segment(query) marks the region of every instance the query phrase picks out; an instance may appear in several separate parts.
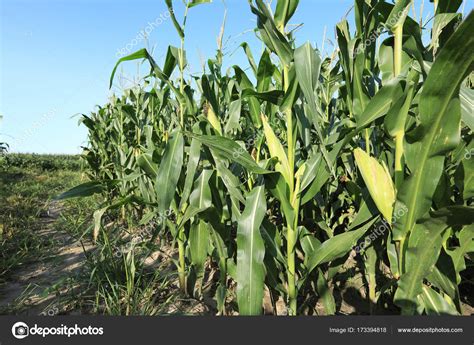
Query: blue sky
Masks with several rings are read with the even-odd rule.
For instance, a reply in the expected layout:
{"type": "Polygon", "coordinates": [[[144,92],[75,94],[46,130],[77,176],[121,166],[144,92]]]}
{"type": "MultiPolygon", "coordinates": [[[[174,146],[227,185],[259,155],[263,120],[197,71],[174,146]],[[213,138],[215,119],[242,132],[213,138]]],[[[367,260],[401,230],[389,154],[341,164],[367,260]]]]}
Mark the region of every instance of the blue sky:
{"type": "MultiPolygon", "coordinates": [[[[171,21],[166,15],[167,9],[162,0],[0,0],[1,31],[0,44],[0,114],[4,116],[0,129],[0,140],[9,142],[13,152],[62,153],[79,153],[81,145],[86,143],[87,131],[77,124],[77,113],[89,113],[96,105],[105,103],[113,91],[120,92],[118,81],[111,91],[108,87],[108,79],[121,50],[131,52],[147,46],[153,50],[156,60],[162,64],[168,45],[179,46],[179,40],[171,21]],[[152,28],[147,42],[136,36],[148,26],[152,28]]],[[[215,0],[211,3],[190,9],[186,30],[186,48],[191,72],[199,72],[201,60],[214,56],[216,48],[216,38],[219,33],[224,11],[222,0],[215,0]]],[[[352,6],[354,0],[301,0],[299,8],[291,23],[304,23],[297,35],[297,43],[301,44],[308,40],[320,48],[326,26],[328,38],[334,40],[334,26],[352,6]]],[[[227,12],[225,65],[248,65],[242,50],[237,48],[241,42],[248,41],[257,58],[262,48],[252,31],[256,23],[246,0],[226,0],[227,12]]],[[[130,62],[123,66],[122,85],[127,86],[140,72],[136,63],[130,62]]],[[[432,4],[425,0],[424,18],[432,11],[432,4]]],[[[464,13],[473,8],[473,0],[468,0],[464,13]]],[[[180,18],[182,6],[176,6],[175,11],[180,18]]]]}

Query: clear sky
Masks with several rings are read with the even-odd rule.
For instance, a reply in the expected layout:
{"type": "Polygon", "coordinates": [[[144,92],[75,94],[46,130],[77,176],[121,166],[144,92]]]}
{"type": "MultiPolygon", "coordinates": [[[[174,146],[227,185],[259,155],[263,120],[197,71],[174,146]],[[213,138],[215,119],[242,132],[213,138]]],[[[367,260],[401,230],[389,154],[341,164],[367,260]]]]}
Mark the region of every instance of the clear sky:
{"type": "MultiPolygon", "coordinates": [[[[98,104],[104,104],[112,91],[119,92],[121,83],[117,80],[111,91],[108,87],[108,82],[113,66],[120,56],[120,52],[132,52],[147,46],[153,50],[154,57],[162,65],[168,44],[179,46],[179,39],[171,21],[166,15],[167,9],[162,0],[0,0],[0,114],[4,117],[0,127],[0,142],[8,141],[13,152],[62,153],[79,153],[81,145],[86,143],[86,129],[77,125],[78,113],[89,113],[98,104]],[[150,32],[147,43],[139,34],[143,30],[150,32]]],[[[186,33],[186,48],[191,72],[199,72],[202,60],[214,56],[216,48],[216,41],[223,18],[224,6],[222,0],[214,0],[212,4],[197,6],[189,11],[186,33]]],[[[328,38],[334,41],[334,27],[352,6],[354,0],[300,0],[300,7],[290,23],[304,23],[297,35],[297,43],[301,44],[308,40],[320,48],[326,26],[328,38]]],[[[254,16],[250,11],[247,0],[226,0],[227,12],[225,65],[248,65],[243,51],[237,48],[241,42],[248,41],[257,59],[262,47],[251,30],[257,25],[254,16]]],[[[122,86],[131,85],[138,72],[137,63],[127,62],[122,71],[122,86]]],[[[423,18],[433,13],[432,5],[426,0],[423,18]]],[[[182,1],[175,1],[178,18],[182,12],[182,1]]],[[[473,0],[467,0],[464,14],[473,8],[473,0]]],[[[326,42],[326,50],[332,49],[326,42]]]]}

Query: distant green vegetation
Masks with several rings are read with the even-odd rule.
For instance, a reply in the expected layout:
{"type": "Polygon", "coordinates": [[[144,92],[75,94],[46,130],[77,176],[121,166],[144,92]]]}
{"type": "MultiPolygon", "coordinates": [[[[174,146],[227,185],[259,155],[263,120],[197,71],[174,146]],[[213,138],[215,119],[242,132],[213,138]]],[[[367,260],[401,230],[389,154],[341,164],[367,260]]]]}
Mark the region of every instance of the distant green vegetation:
{"type": "Polygon", "coordinates": [[[5,167],[30,168],[39,169],[44,171],[65,170],[80,170],[82,165],[81,162],[80,155],[65,155],[18,153],[7,153],[0,160],[0,167],[5,168],[5,167]]]}

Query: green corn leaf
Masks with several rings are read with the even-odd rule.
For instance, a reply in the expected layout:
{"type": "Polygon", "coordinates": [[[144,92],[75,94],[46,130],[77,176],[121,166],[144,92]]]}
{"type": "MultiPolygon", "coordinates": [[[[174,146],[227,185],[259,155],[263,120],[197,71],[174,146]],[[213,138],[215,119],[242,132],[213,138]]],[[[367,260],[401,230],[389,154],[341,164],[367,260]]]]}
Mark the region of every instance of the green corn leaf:
{"type": "MultiPolygon", "coordinates": [[[[301,88],[308,104],[310,111],[306,117],[311,120],[316,131],[316,133],[320,142],[320,150],[329,170],[333,175],[335,177],[334,167],[329,157],[321,129],[321,123],[318,118],[319,111],[317,110],[315,94],[321,69],[321,56],[313,48],[309,42],[308,42],[295,50],[295,59],[294,68],[290,69],[290,73],[294,71],[294,75],[290,74],[290,81],[293,76],[298,82],[298,84],[301,88]]],[[[282,106],[283,111],[287,110],[288,106],[282,106]]],[[[292,92],[296,93],[298,90],[289,88],[292,92]]],[[[293,102],[288,105],[292,106],[293,102]]]]}
{"type": "Polygon", "coordinates": [[[374,218],[358,229],[349,231],[331,238],[324,242],[313,252],[309,256],[306,260],[308,265],[306,267],[308,274],[319,265],[336,259],[346,255],[355,244],[359,238],[363,236],[374,223],[377,218],[374,218]]]}
{"type": "Polygon", "coordinates": [[[399,263],[398,259],[399,257],[397,251],[397,247],[392,237],[391,231],[388,235],[386,243],[386,251],[389,262],[390,268],[392,275],[398,279],[400,276],[399,263]]]}
{"type": "Polygon", "coordinates": [[[464,150],[464,156],[460,164],[457,169],[455,176],[455,182],[458,187],[462,193],[463,199],[468,200],[474,196],[474,161],[473,157],[474,149],[474,142],[472,141],[464,150]]]}
{"type": "Polygon", "coordinates": [[[184,39],[185,35],[183,30],[176,18],[175,15],[173,7],[172,0],[165,0],[166,5],[167,5],[170,16],[175,27],[177,31],[180,38],[184,39]]]}
{"type": "Polygon", "coordinates": [[[169,209],[172,200],[173,200],[183,163],[184,140],[183,136],[180,132],[176,132],[169,141],[167,145],[160,165],[157,173],[156,182],[156,193],[160,212],[163,212],[169,209]]]}
{"type": "Polygon", "coordinates": [[[423,278],[427,276],[433,268],[436,263],[442,244],[442,234],[446,228],[446,226],[442,219],[428,219],[423,222],[415,226],[411,234],[406,254],[405,272],[400,278],[394,300],[402,309],[402,314],[414,314],[417,306],[417,296],[422,292],[423,282],[423,278]]]}
{"type": "Polygon", "coordinates": [[[180,221],[177,226],[178,230],[183,228],[188,221],[196,216],[201,213],[209,209],[209,207],[205,206],[202,208],[195,207],[190,205],[186,209],[180,221]]]}
{"type": "Polygon", "coordinates": [[[305,172],[301,180],[301,190],[305,190],[318,175],[318,171],[320,167],[323,163],[322,162],[322,157],[320,153],[318,152],[319,153],[314,153],[310,155],[308,159],[306,161],[306,167],[305,172]]]}
{"type": "Polygon", "coordinates": [[[261,56],[257,71],[257,91],[260,93],[268,91],[271,84],[273,74],[275,69],[276,69],[271,60],[268,50],[265,50],[261,56]]]}
{"type": "Polygon", "coordinates": [[[304,227],[300,227],[299,230],[299,241],[303,250],[305,254],[305,258],[304,263],[307,267],[308,265],[308,261],[311,257],[312,254],[316,252],[321,245],[321,242],[315,237],[304,227]]]}
{"type": "Polygon", "coordinates": [[[201,79],[201,84],[203,92],[204,97],[207,99],[213,109],[215,114],[219,114],[219,108],[215,93],[211,86],[208,78],[205,74],[201,79]]]}
{"type": "Polygon", "coordinates": [[[278,90],[274,90],[263,92],[258,92],[252,89],[246,89],[242,91],[241,98],[245,99],[249,97],[253,97],[262,101],[266,101],[271,103],[277,105],[281,104],[283,99],[284,94],[282,91],[278,90]]]}
{"type": "Polygon", "coordinates": [[[191,144],[189,148],[188,161],[186,171],[186,176],[182,194],[181,196],[180,209],[182,209],[185,203],[187,203],[189,195],[190,195],[192,186],[193,186],[194,177],[200,158],[201,144],[198,140],[193,138],[191,141],[191,144]]]}
{"type": "MultiPolygon", "coordinates": [[[[343,68],[344,78],[348,84],[352,80],[353,62],[353,58],[354,54],[350,46],[351,39],[349,29],[349,25],[346,19],[344,19],[336,25],[336,31],[338,43],[339,50],[340,62],[343,68]]],[[[351,88],[350,87],[346,89],[347,95],[348,109],[352,114],[352,102],[349,100],[352,100],[351,88]]]]}
{"type": "MultiPolygon", "coordinates": [[[[415,55],[423,60],[423,58],[418,56],[415,52],[411,51],[410,46],[413,42],[411,39],[406,39],[403,43],[401,55],[401,75],[397,76],[394,75],[394,37],[390,37],[385,40],[381,44],[379,49],[378,60],[379,67],[381,72],[381,76],[383,85],[385,85],[392,81],[394,78],[406,75],[410,67],[412,67],[414,62],[412,58],[409,53],[415,53],[415,55]]],[[[424,72],[424,64],[422,60],[422,69],[424,72]]]]}
{"type": "Polygon", "coordinates": [[[320,192],[321,188],[326,182],[330,177],[331,175],[325,164],[321,160],[319,163],[312,160],[308,163],[317,163],[314,165],[310,164],[305,172],[303,176],[301,190],[304,191],[302,194],[301,203],[303,205],[312,200],[317,193],[320,192]],[[315,175],[311,175],[311,171],[313,171],[315,175]],[[307,188],[305,192],[304,189],[307,188]]]}
{"type": "MultiPolygon", "coordinates": [[[[436,14],[441,13],[453,13],[457,11],[460,7],[463,1],[461,0],[438,0],[438,5],[436,10],[436,14]]],[[[434,1],[430,0],[430,3],[434,1]]]]}
{"type": "Polygon", "coordinates": [[[208,169],[203,169],[199,177],[196,181],[194,185],[194,189],[190,196],[190,206],[200,209],[207,208],[212,205],[212,201],[211,190],[209,184],[209,180],[214,170],[208,169]]]}
{"type": "Polygon", "coordinates": [[[101,224],[101,221],[104,214],[108,209],[108,206],[95,211],[94,211],[93,216],[94,224],[93,233],[93,237],[94,243],[97,239],[100,231],[101,224]]]}
{"type": "MultiPolygon", "coordinates": [[[[179,60],[180,49],[172,46],[169,46],[165,60],[165,63],[163,69],[163,74],[169,78],[170,78],[174,70],[178,64],[179,60]]],[[[185,54],[184,51],[183,54],[185,54]]]]}
{"type": "Polygon", "coordinates": [[[241,183],[237,176],[234,175],[231,170],[228,169],[225,165],[225,163],[221,157],[217,156],[215,159],[216,167],[218,174],[225,186],[235,206],[240,210],[240,206],[239,202],[244,203],[245,200],[239,187],[241,183]]]}
{"type": "Polygon", "coordinates": [[[294,64],[293,64],[289,71],[288,75],[289,83],[288,87],[282,98],[280,106],[280,111],[284,113],[291,111],[300,94],[300,89],[299,84],[297,80],[296,75],[294,64]]]}
{"type": "Polygon", "coordinates": [[[316,287],[319,297],[320,295],[320,300],[324,308],[325,315],[334,315],[336,312],[336,304],[334,295],[329,286],[329,282],[325,277],[322,269],[318,268],[318,275],[316,287]]]}
{"type": "Polygon", "coordinates": [[[223,157],[239,164],[250,171],[257,174],[266,174],[271,172],[259,166],[246,150],[234,141],[230,139],[224,137],[216,136],[200,135],[188,133],[189,136],[196,139],[216,152],[217,152],[223,157]]]}
{"type": "MultiPolygon", "coordinates": [[[[333,149],[328,154],[326,158],[325,157],[326,164],[317,164],[315,172],[315,177],[307,188],[306,192],[303,193],[301,200],[301,205],[302,205],[308,202],[319,192],[321,188],[331,176],[330,167],[336,164],[337,158],[342,147],[346,145],[350,141],[351,135],[347,135],[343,140],[334,145],[333,149]]],[[[309,159],[307,169],[304,174],[302,180],[302,186],[306,185],[309,177],[305,174],[315,168],[311,165],[311,159],[309,159]]],[[[324,151],[321,152],[324,159],[324,151]]],[[[301,189],[303,192],[304,188],[301,189]]]]}
{"type": "Polygon", "coordinates": [[[285,215],[286,218],[289,223],[293,222],[295,215],[295,211],[292,206],[289,193],[289,186],[283,175],[277,173],[273,174],[269,174],[265,176],[266,185],[269,191],[279,200],[281,205],[281,209],[285,215]]]}
{"type": "Polygon", "coordinates": [[[55,200],[61,200],[82,197],[87,197],[96,194],[104,192],[109,188],[114,186],[114,185],[118,184],[119,180],[105,180],[103,181],[89,181],[74,187],[56,197],[55,200]]]}
{"type": "Polygon", "coordinates": [[[370,245],[364,249],[364,259],[365,277],[368,284],[369,298],[369,302],[374,305],[377,303],[376,288],[377,284],[376,277],[378,262],[377,252],[374,245],[370,245]]]}
{"type": "Polygon", "coordinates": [[[362,113],[359,115],[355,114],[357,126],[358,130],[364,128],[371,124],[372,122],[386,114],[389,110],[392,105],[403,95],[403,92],[400,83],[400,79],[393,79],[382,87],[369,102],[362,113]]]}
{"type": "Polygon", "coordinates": [[[474,89],[471,89],[465,86],[461,86],[460,93],[461,106],[462,114],[462,119],[465,124],[472,130],[474,130],[474,112],[471,110],[474,109],[474,89]]]}
{"type": "Polygon", "coordinates": [[[116,70],[121,62],[130,61],[140,59],[148,59],[153,66],[157,66],[154,62],[154,61],[148,53],[147,49],[142,49],[119,59],[116,64],[111,74],[109,86],[110,88],[112,85],[113,81],[116,70]],[[151,62],[152,60],[153,62],[152,64],[151,62]]]}
{"type": "MultiPolygon", "coordinates": [[[[199,273],[202,273],[207,256],[210,237],[210,225],[200,218],[197,223],[192,226],[190,230],[189,237],[191,260],[199,273]]],[[[211,190],[209,184],[209,180],[213,172],[211,169],[204,169],[195,184],[195,188],[190,197],[190,207],[195,209],[204,210],[208,208],[212,205],[212,199],[211,190]]]]}
{"type": "MultiPolygon", "coordinates": [[[[250,115],[253,123],[257,128],[261,127],[260,113],[261,111],[260,104],[257,98],[252,96],[248,95],[246,100],[248,104],[249,108],[250,115]]],[[[235,73],[236,78],[239,84],[242,91],[248,89],[254,89],[254,87],[250,80],[245,73],[241,68],[237,66],[233,66],[235,73]]]]}
{"type": "Polygon", "coordinates": [[[133,53],[118,60],[111,74],[109,88],[112,87],[114,77],[117,69],[120,64],[125,61],[144,59],[148,60],[155,75],[158,78],[167,84],[167,85],[174,93],[178,99],[181,104],[186,104],[187,102],[186,96],[182,94],[181,91],[176,88],[171,80],[163,72],[156,63],[153,58],[146,49],[142,49],[133,53]]]}
{"type": "Polygon", "coordinates": [[[352,107],[354,116],[357,118],[365,109],[369,100],[368,91],[364,84],[363,79],[364,75],[365,63],[365,53],[359,53],[356,57],[354,63],[354,67],[352,85],[353,93],[353,105],[352,107]]]}
{"type": "Polygon", "coordinates": [[[264,186],[258,186],[253,189],[247,197],[244,211],[239,219],[237,233],[237,270],[236,274],[237,286],[237,299],[240,315],[258,315],[262,313],[263,294],[264,290],[265,268],[263,262],[265,254],[265,249],[264,242],[260,233],[260,227],[266,212],[265,190],[264,186]]]}
{"type": "Polygon", "coordinates": [[[427,276],[427,280],[434,286],[438,288],[445,293],[454,301],[455,301],[459,304],[459,293],[456,281],[456,270],[451,256],[449,256],[443,248],[438,260],[432,272],[427,276]]]}
{"type": "Polygon", "coordinates": [[[144,153],[137,157],[137,163],[140,168],[152,179],[156,178],[158,172],[158,168],[157,164],[153,162],[152,157],[150,154],[144,153]]]}
{"type": "Polygon", "coordinates": [[[247,42],[243,42],[240,46],[242,47],[246,55],[250,65],[253,71],[255,76],[257,76],[258,71],[257,66],[255,62],[255,60],[249,46],[247,42]]]}
{"type": "Polygon", "coordinates": [[[449,301],[440,294],[433,289],[424,285],[422,289],[421,300],[423,301],[425,312],[429,315],[460,315],[452,301],[449,301]]]}
{"type": "MultiPolygon", "coordinates": [[[[385,129],[393,138],[399,133],[405,133],[406,118],[407,119],[411,104],[413,100],[414,92],[416,86],[417,80],[408,83],[405,89],[406,94],[398,99],[392,106],[384,120],[385,129]]],[[[419,73],[415,72],[416,76],[415,79],[418,79],[418,74],[419,73]]]]}
{"type": "Polygon", "coordinates": [[[319,77],[322,60],[320,54],[317,54],[315,50],[309,42],[308,42],[295,50],[295,56],[294,54],[296,76],[300,86],[309,105],[312,110],[313,116],[317,115],[315,92],[319,77]]]}
{"type": "Polygon", "coordinates": [[[188,3],[188,7],[191,8],[201,4],[212,3],[212,0],[192,0],[188,3]]]}
{"type": "Polygon", "coordinates": [[[276,259],[281,265],[286,265],[286,262],[282,252],[281,251],[281,239],[279,238],[279,234],[276,226],[266,219],[265,218],[261,227],[261,234],[263,239],[265,243],[265,247],[266,255],[271,255],[271,257],[276,259]]]}

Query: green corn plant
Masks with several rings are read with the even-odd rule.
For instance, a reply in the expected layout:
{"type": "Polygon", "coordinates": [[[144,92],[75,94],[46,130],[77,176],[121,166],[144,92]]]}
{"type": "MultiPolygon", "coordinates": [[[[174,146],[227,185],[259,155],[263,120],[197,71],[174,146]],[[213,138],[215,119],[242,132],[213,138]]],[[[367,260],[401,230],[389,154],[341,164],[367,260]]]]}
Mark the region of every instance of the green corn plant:
{"type": "Polygon", "coordinates": [[[280,173],[286,184],[288,194],[283,196],[288,207],[283,210],[286,219],[287,263],[287,276],[289,312],[292,316],[297,314],[297,300],[295,251],[297,238],[298,214],[300,199],[299,195],[300,179],[304,171],[304,164],[295,176],[295,167],[296,139],[294,135],[294,123],[292,107],[297,95],[298,87],[293,59],[294,52],[290,42],[291,37],[286,32],[286,24],[295,12],[299,1],[278,1],[274,18],[262,0],[255,2],[256,7],[251,5],[252,12],[256,14],[258,19],[258,26],[261,38],[269,50],[277,55],[280,60],[281,90],[284,94],[284,99],[279,109],[284,115],[286,123],[286,140],[287,146],[286,151],[269,124],[266,115],[262,115],[262,119],[267,146],[271,157],[276,157],[278,161],[275,166],[275,170],[280,173]]]}

